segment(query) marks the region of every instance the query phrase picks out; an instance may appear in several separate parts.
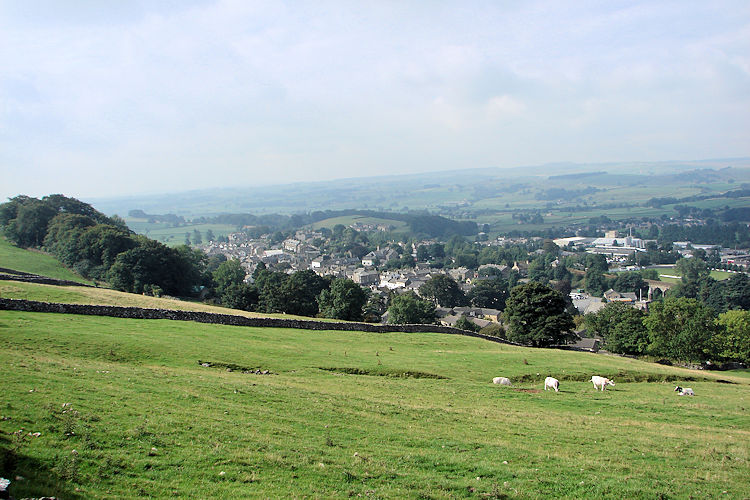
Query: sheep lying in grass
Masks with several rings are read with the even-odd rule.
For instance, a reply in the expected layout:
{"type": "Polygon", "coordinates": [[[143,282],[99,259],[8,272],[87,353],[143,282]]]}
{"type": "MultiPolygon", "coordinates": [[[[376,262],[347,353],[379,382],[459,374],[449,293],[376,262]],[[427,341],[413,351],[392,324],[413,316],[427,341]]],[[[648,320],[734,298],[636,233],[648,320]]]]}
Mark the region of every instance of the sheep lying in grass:
{"type": "Polygon", "coordinates": [[[695,396],[694,392],[692,388],[683,388],[679,386],[676,386],[674,390],[676,393],[677,391],[679,396],[695,396]]]}
{"type": "Polygon", "coordinates": [[[510,386],[512,385],[510,380],[508,378],[504,377],[494,377],[492,381],[494,385],[495,384],[510,386]]]}

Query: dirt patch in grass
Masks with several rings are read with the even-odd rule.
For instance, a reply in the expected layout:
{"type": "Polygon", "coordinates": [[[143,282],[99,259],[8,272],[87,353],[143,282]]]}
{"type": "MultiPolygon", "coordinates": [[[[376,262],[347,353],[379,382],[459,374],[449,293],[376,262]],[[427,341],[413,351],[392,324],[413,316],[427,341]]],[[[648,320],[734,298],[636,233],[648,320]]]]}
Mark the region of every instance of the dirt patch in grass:
{"type": "Polygon", "coordinates": [[[265,370],[258,367],[248,367],[239,365],[232,363],[215,362],[198,360],[198,364],[206,368],[216,368],[231,372],[235,371],[248,374],[260,374],[264,375],[273,374],[269,370],[265,370]]]}
{"type": "Polygon", "coordinates": [[[407,370],[374,370],[345,367],[318,367],[322,370],[341,374],[358,375],[377,376],[397,378],[414,378],[418,379],[422,378],[429,379],[447,379],[447,377],[431,373],[407,370]]]}

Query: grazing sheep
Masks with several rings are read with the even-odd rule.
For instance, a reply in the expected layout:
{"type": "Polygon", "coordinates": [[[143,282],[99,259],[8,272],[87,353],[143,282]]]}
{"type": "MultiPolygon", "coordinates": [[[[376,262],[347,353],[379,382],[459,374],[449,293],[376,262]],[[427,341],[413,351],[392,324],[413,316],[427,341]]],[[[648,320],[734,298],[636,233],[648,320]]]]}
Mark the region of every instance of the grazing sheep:
{"type": "Polygon", "coordinates": [[[591,381],[593,384],[596,391],[601,387],[601,392],[605,390],[606,385],[615,386],[615,383],[611,380],[605,377],[597,376],[592,376],[591,381]]]}
{"type": "Polygon", "coordinates": [[[555,392],[558,392],[559,388],[559,381],[556,379],[552,377],[546,377],[544,384],[544,388],[545,392],[549,388],[554,389],[555,392]]]}
{"type": "Polygon", "coordinates": [[[492,381],[494,385],[495,384],[510,386],[512,385],[510,380],[508,378],[504,377],[494,377],[492,381]]]}
{"type": "Polygon", "coordinates": [[[677,391],[679,396],[695,396],[694,392],[692,388],[683,388],[679,386],[676,386],[674,390],[676,393],[677,391]]]}

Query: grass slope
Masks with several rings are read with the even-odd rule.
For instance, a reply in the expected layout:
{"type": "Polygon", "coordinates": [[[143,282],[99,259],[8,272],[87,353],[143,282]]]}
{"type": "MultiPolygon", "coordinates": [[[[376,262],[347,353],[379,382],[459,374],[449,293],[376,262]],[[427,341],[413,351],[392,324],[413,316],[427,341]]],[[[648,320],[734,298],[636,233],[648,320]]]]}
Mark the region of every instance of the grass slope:
{"type": "MultiPolygon", "coordinates": [[[[264,313],[258,313],[195,302],[170,298],[160,298],[101,288],[69,287],[10,281],[0,281],[0,296],[7,298],[73,304],[104,305],[204,312],[251,317],[274,317],[292,319],[311,319],[311,318],[286,314],[264,313]]],[[[324,318],[315,318],[319,321],[340,321],[324,318]]]]}
{"type": "Polygon", "coordinates": [[[20,248],[13,245],[4,237],[0,235],[0,267],[46,276],[53,278],[72,281],[89,284],[93,284],[92,282],[85,279],[63,266],[57,259],[50,255],[34,250],[29,250],[20,248]]]}
{"type": "Polygon", "coordinates": [[[750,381],[746,376],[697,372],[601,355],[500,345],[471,338],[437,334],[374,334],[233,327],[161,320],[136,320],[0,311],[0,362],[3,368],[0,432],[3,477],[25,476],[10,486],[15,497],[53,495],[65,498],[203,497],[226,498],[316,497],[505,498],[562,497],[566,498],[749,497],[750,381]],[[198,366],[198,360],[271,370],[271,376],[198,366]],[[586,380],[594,373],[613,376],[618,384],[611,391],[596,393],[586,380]],[[561,380],[561,393],[540,391],[544,376],[552,374],[561,380]],[[678,381],[694,388],[696,398],[679,397],[671,390],[678,381]],[[514,388],[494,386],[488,381],[501,374],[517,382],[514,388]]]}

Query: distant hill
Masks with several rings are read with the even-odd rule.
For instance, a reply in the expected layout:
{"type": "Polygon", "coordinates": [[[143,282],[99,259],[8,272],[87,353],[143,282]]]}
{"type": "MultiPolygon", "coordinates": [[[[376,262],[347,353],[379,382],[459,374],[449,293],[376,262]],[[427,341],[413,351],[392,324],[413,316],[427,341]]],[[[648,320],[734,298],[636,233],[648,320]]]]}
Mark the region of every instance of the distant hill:
{"type": "Polygon", "coordinates": [[[237,187],[155,195],[86,200],[106,214],[127,214],[135,209],[143,214],[172,214],[176,217],[214,216],[221,214],[295,214],[326,210],[352,209],[397,212],[427,209],[434,213],[453,216],[487,208],[526,208],[539,205],[541,200],[556,201],[555,194],[563,194],[562,200],[571,203],[642,203],[651,198],[669,196],[682,197],[714,191],[725,191],[744,182],[750,182],[750,157],[680,162],[641,162],[584,164],[564,163],[516,168],[483,168],[404,175],[344,179],[332,181],[281,185],[237,187]],[[561,187],[567,191],[550,191],[561,187]]]}

